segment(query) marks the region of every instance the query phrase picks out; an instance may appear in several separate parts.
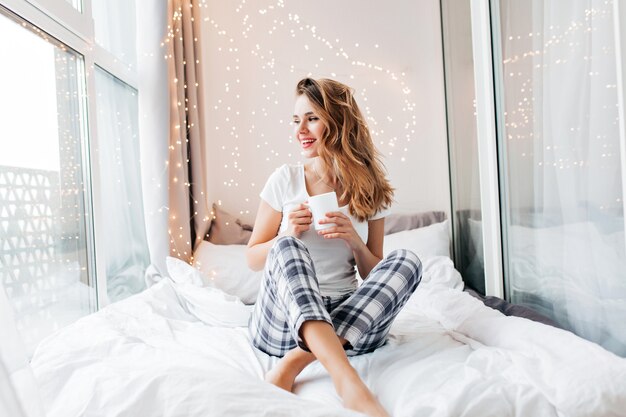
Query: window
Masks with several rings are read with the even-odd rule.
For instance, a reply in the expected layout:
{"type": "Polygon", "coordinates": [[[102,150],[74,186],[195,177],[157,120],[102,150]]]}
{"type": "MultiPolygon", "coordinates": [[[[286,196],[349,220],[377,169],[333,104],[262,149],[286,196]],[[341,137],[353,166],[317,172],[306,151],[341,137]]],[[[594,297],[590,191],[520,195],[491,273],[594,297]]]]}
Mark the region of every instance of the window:
{"type": "Polygon", "coordinates": [[[0,4],[0,52],[5,59],[0,67],[0,125],[3,131],[0,140],[0,280],[14,308],[18,327],[31,355],[39,341],[51,332],[107,304],[142,290],[144,271],[149,262],[144,225],[139,162],[135,41],[126,41],[122,46],[118,39],[135,40],[134,1],[105,2],[94,0],[44,0],[36,2],[13,0],[0,4]],[[120,15],[124,15],[126,24],[118,27],[120,15]]]}
{"type": "Polygon", "coordinates": [[[96,43],[109,52],[117,59],[124,63],[132,72],[136,67],[135,16],[135,12],[134,1],[120,0],[92,0],[92,11],[94,22],[95,39],[96,43]]]}

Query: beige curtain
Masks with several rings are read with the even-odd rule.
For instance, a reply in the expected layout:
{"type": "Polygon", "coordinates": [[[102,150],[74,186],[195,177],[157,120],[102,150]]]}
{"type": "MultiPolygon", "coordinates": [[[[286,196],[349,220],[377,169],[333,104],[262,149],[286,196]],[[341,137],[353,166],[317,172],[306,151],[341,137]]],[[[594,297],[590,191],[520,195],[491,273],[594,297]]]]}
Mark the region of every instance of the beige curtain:
{"type": "Polygon", "coordinates": [[[188,261],[192,260],[193,251],[202,240],[207,232],[210,224],[209,208],[206,197],[206,176],[205,171],[206,147],[203,117],[203,103],[201,79],[200,14],[200,7],[197,0],[168,0],[168,36],[166,40],[168,54],[167,59],[170,90],[169,181],[169,215],[170,255],[188,261]]]}

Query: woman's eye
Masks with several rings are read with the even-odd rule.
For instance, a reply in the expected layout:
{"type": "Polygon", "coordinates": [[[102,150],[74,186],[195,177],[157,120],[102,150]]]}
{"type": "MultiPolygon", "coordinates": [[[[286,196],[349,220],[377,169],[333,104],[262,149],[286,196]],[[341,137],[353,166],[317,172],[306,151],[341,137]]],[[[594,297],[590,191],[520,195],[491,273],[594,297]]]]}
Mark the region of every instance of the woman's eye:
{"type": "Polygon", "coordinates": [[[293,120],[292,123],[294,124],[298,124],[301,122],[298,120],[293,120]]]}
{"type": "Polygon", "coordinates": [[[315,121],[320,120],[316,117],[309,117],[309,119],[307,120],[311,121],[315,121]]]}

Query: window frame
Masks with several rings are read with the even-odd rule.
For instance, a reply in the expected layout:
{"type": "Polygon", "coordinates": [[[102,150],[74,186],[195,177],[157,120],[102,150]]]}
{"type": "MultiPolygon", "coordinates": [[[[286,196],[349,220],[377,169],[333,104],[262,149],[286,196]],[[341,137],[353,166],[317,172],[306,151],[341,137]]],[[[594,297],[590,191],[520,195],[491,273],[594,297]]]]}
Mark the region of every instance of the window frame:
{"type": "Polygon", "coordinates": [[[106,235],[106,215],[103,211],[99,193],[94,191],[99,189],[103,181],[96,151],[98,147],[97,122],[96,118],[97,110],[94,68],[97,66],[134,89],[139,93],[137,73],[95,42],[94,22],[91,16],[92,9],[91,0],[83,0],[82,12],[77,10],[65,0],[0,0],[0,7],[21,20],[37,28],[83,57],[83,77],[80,76],[81,106],[84,117],[81,123],[83,176],[84,180],[84,200],[86,212],[87,263],[89,282],[96,292],[96,311],[110,303],[107,293],[106,264],[102,260],[106,259],[102,245],[96,245],[97,237],[106,235]]]}
{"type": "Polygon", "coordinates": [[[471,16],[475,90],[478,151],[482,221],[482,234],[484,254],[485,295],[504,298],[505,294],[503,263],[503,243],[507,237],[502,237],[501,219],[502,207],[500,207],[500,181],[498,167],[497,128],[496,113],[499,109],[496,100],[497,96],[494,84],[497,80],[493,65],[494,61],[491,28],[491,9],[489,0],[471,0],[471,16]]]}
{"type": "MultiPolygon", "coordinates": [[[[621,161],[626,161],[626,105],[623,101],[626,96],[626,54],[623,53],[623,48],[626,47],[626,31],[621,24],[626,23],[626,5],[622,4],[618,1],[613,1],[613,8],[615,35],[616,73],[618,89],[618,105],[620,140],[620,155],[621,161]]],[[[622,169],[622,195],[626,197],[626,169],[622,169]]],[[[626,213],[626,198],[622,198],[623,208],[623,213],[626,213]]],[[[626,215],[625,217],[625,230],[626,228],[626,215]]]]}

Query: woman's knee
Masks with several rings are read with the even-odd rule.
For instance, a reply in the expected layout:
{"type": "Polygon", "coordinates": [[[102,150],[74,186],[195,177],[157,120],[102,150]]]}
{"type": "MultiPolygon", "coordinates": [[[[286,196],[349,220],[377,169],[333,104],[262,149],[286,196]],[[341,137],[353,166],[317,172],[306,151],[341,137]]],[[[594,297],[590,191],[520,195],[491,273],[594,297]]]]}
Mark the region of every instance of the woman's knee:
{"type": "Polygon", "coordinates": [[[407,269],[407,279],[417,286],[421,280],[422,274],[422,262],[418,255],[414,252],[408,249],[396,249],[389,253],[386,258],[394,262],[402,263],[400,264],[407,269]]]}
{"type": "Polygon", "coordinates": [[[290,236],[283,236],[276,240],[272,246],[266,267],[275,280],[280,277],[291,278],[299,275],[300,271],[305,270],[311,271],[309,275],[315,275],[313,265],[313,261],[305,244],[300,239],[290,236]]]}
{"type": "Polygon", "coordinates": [[[306,245],[299,239],[295,237],[291,236],[282,236],[275,241],[272,247],[273,250],[277,251],[281,251],[291,250],[294,248],[301,250],[307,251],[306,245]]]}
{"type": "Polygon", "coordinates": [[[302,241],[294,237],[290,236],[282,236],[275,241],[272,246],[268,255],[268,261],[265,266],[273,270],[277,256],[287,254],[295,252],[294,251],[308,254],[308,250],[302,241]]]}

